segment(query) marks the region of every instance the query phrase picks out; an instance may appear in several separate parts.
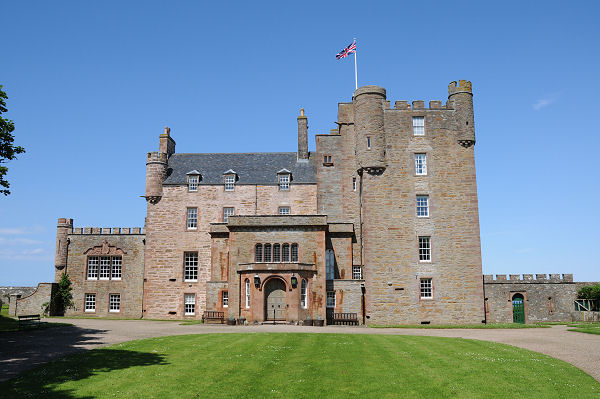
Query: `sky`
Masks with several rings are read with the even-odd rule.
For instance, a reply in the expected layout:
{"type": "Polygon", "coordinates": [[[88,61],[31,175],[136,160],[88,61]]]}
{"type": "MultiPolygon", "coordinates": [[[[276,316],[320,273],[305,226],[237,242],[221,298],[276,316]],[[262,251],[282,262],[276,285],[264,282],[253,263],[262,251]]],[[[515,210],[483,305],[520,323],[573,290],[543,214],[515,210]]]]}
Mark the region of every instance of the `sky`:
{"type": "Polygon", "coordinates": [[[180,152],[280,152],[297,150],[297,115],[304,106],[309,124],[309,150],[315,150],[314,135],[328,133],[335,125],[338,102],[350,102],[354,87],[354,58],[337,61],[334,55],[357,37],[358,51],[358,85],[376,84],[386,88],[388,100],[447,100],[447,83],[461,79],[472,80],[474,93],[477,176],[484,274],[573,273],[576,281],[600,281],[599,209],[600,179],[597,159],[600,140],[598,124],[600,1],[413,2],[403,1],[284,2],[108,1],[97,2],[37,1],[2,2],[0,82],[8,96],[6,117],[15,121],[15,143],[28,151],[8,164],[11,196],[0,196],[0,285],[32,285],[53,280],[56,225],[58,217],[74,218],[75,227],[143,227],[146,208],[144,193],[146,152],[158,150],[158,135],[168,126],[180,152]]]}

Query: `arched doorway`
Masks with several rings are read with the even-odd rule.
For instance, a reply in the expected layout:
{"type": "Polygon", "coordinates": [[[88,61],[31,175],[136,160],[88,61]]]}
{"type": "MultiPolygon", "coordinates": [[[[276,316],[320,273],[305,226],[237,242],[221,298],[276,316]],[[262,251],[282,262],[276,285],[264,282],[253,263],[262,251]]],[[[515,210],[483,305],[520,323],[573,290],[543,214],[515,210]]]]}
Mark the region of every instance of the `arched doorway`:
{"type": "Polygon", "coordinates": [[[265,288],[265,320],[286,320],[287,313],[286,298],[286,285],[280,278],[273,278],[266,283],[265,288]]]}
{"type": "Polygon", "coordinates": [[[513,315],[513,322],[523,324],[525,323],[524,302],[524,298],[522,294],[517,293],[513,295],[512,299],[513,315]]]}

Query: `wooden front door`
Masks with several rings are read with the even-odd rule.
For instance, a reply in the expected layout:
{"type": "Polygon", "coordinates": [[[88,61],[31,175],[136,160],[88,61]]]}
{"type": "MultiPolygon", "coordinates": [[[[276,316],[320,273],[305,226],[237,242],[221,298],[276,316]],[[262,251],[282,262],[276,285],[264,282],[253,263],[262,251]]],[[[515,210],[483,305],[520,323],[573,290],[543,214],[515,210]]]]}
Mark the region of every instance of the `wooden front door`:
{"type": "Polygon", "coordinates": [[[284,282],[279,279],[272,279],[267,283],[265,291],[266,297],[266,307],[265,311],[266,315],[265,320],[286,320],[286,287],[284,282]]]}

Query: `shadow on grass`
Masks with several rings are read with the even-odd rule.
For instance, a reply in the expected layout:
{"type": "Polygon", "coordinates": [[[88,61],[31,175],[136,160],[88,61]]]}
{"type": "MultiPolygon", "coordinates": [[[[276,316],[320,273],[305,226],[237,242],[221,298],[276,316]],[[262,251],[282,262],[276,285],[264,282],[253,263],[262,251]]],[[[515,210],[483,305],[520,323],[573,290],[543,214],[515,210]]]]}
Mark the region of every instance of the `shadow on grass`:
{"type": "Polygon", "coordinates": [[[0,315],[0,333],[7,332],[41,329],[64,326],[69,325],[68,323],[54,322],[48,322],[46,318],[42,318],[40,322],[34,321],[26,324],[20,325],[18,319],[8,316],[0,315]]]}
{"type": "MultiPolygon", "coordinates": [[[[135,367],[167,364],[163,355],[125,350],[101,348],[82,353],[78,353],[30,371],[14,379],[0,384],[0,390],[3,398],[40,397],[57,399],[78,398],[92,398],[95,396],[83,396],[76,394],[70,389],[61,388],[59,385],[73,381],[83,380],[103,373],[135,367]]],[[[110,381],[102,380],[101,384],[110,384],[110,381]]]]}

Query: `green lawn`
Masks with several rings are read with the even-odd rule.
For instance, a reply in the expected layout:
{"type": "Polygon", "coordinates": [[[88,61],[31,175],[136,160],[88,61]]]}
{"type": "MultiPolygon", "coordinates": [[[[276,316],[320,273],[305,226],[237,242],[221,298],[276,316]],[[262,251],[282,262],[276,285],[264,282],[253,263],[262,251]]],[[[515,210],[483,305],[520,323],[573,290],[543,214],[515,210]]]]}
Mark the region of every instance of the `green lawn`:
{"type": "Polygon", "coordinates": [[[568,323],[567,325],[568,327],[572,327],[574,328],[569,328],[568,331],[572,331],[593,334],[600,335],[600,323],[588,323],[582,322],[580,323],[568,323]]]}
{"type": "MultiPolygon", "coordinates": [[[[0,311],[0,332],[19,331],[18,319],[8,316],[8,305],[3,305],[0,311]]],[[[46,328],[62,326],[71,325],[67,323],[49,323],[42,320],[39,324],[35,322],[25,326],[21,326],[20,330],[24,330],[42,328],[46,328]]]]}
{"type": "Polygon", "coordinates": [[[211,334],[165,337],[130,342],[74,355],[47,365],[0,385],[3,398],[22,397],[66,398],[345,398],[352,397],[375,398],[600,398],[600,383],[571,365],[544,355],[505,345],[466,339],[410,336],[323,334],[247,334],[211,334]]]}
{"type": "Polygon", "coordinates": [[[502,323],[489,323],[485,324],[442,324],[438,325],[434,324],[422,324],[390,325],[368,325],[372,328],[406,328],[429,329],[512,329],[535,328],[551,328],[547,325],[541,324],[502,323]]]}

